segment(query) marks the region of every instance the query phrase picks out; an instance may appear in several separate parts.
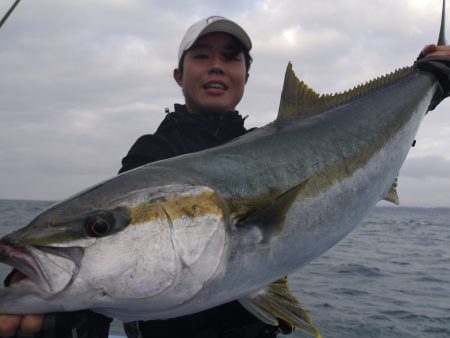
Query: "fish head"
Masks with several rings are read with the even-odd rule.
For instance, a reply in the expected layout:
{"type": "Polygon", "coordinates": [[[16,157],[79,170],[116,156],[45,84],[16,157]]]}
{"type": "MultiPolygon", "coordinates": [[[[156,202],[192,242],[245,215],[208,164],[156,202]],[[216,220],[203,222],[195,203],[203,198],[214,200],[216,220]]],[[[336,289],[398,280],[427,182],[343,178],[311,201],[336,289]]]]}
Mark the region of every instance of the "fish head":
{"type": "Polygon", "coordinates": [[[107,314],[115,316],[115,311],[121,313],[133,303],[140,304],[141,299],[149,299],[145,312],[161,311],[177,302],[188,300],[219,272],[223,254],[226,248],[226,210],[214,192],[206,187],[179,185],[172,185],[142,189],[102,198],[97,194],[94,201],[89,196],[81,195],[60,203],[41,214],[27,226],[0,239],[0,261],[12,266],[29,277],[0,291],[0,312],[15,313],[62,311],[90,308],[108,308],[107,314]]]}
{"type": "MultiPolygon", "coordinates": [[[[28,278],[19,284],[25,284],[27,292],[38,293],[44,296],[54,295],[62,291],[72,282],[79,272],[85,249],[94,244],[96,239],[111,233],[120,231],[128,222],[126,208],[116,208],[112,210],[90,210],[82,214],[73,215],[69,212],[62,213],[56,205],[40,215],[25,227],[3,237],[0,241],[0,261],[10,265],[25,274],[28,278]]],[[[66,209],[72,202],[61,204],[61,208],[66,209]]],[[[14,285],[16,289],[22,285],[14,285]]]]}

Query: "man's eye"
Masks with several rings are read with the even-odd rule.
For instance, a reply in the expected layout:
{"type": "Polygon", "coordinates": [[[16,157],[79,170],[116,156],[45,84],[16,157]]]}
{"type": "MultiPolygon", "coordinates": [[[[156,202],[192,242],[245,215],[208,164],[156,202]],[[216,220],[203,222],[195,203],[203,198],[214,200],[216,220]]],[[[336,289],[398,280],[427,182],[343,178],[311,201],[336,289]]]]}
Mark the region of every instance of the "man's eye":
{"type": "Polygon", "coordinates": [[[228,61],[240,61],[241,57],[240,59],[240,54],[238,53],[226,53],[228,54],[224,54],[224,59],[228,61]]]}
{"type": "Polygon", "coordinates": [[[196,59],[207,59],[208,57],[208,55],[206,54],[195,54],[193,57],[196,59]]]}

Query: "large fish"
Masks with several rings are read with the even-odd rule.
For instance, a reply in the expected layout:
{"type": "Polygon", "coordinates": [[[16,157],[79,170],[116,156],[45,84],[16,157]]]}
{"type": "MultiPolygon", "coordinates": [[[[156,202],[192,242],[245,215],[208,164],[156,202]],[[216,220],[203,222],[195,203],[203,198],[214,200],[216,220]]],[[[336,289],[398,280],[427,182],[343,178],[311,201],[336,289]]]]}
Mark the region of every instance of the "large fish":
{"type": "MultiPolygon", "coordinates": [[[[288,291],[284,277],[319,256],[346,236],[364,217],[377,202],[385,198],[396,202],[395,181],[420,124],[440,86],[435,77],[416,66],[403,69],[342,94],[319,96],[297,79],[290,64],[287,69],[278,118],[274,122],[219,147],[150,164],[110,179],[55,205],[38,216],[27,226],[2,238],[0,242],[0,260],[15,267],[29,277],[0,291],[0,313],[36,313],[89,309],[124,321],[171,318],[201,311],[238,298],[249,311],[268,323],[275,324],[280,320],[305,329],[312,335],[319,335],[306,314],[288,291]]],[[[439,65],[438,61],[425,61],[425,65],[439,65]]]]}

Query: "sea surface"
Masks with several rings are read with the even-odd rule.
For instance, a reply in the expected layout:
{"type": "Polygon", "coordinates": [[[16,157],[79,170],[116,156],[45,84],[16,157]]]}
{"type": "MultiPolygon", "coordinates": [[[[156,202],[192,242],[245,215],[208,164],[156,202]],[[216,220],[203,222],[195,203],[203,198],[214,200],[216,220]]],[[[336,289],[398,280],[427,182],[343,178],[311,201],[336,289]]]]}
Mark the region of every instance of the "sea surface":
{"type": "MultiPolygon", "coordinates": [[[[392,207],[376,207],[366,218],[363,223],[341,242],[322,256],[300,270],[289,276],[290,285],[311,316],[324,338],[450,338],[450,209],[444,208],[433,209],[392,207]]],[[[5,234],[24,225],[43,210],[50,206],[53,202],[0,200],[0,235],[5,234]]],[[[110,334],[121,336],[123,332],[119,322],[114,322],[110,334]]],[[[0,265],[0,279],[5,277],[10,268],[5,265],[0,265]]],[[[299,331],[287,337],[308,337],[299,331]]]]}

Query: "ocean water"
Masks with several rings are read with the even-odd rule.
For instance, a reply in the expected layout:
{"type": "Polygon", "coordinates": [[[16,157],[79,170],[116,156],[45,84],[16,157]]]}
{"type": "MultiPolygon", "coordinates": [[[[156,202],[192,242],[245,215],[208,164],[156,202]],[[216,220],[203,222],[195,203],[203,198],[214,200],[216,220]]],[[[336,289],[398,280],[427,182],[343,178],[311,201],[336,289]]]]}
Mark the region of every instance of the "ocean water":
{"type": "MultiPolygon", "coordinates": [[[[437,209],[385,207],[376,207],[366,218],[363,223],[341,242],[322,256],[300,270],[289,276],[290,286],[306,308],[324,338],[403,338],[450,338],[450,209],[441,208],[437,209]]],[[[51,205],[51,202],[33,201],[18,201],[0,200],[0,236],[24,225],[44,209],[51,205]]],[[[123,335],[120,323],[114,321],[110,334],[123,335]]],[[[10,268],[0,264],[0,279],[5,277],[10,268]]],[[[307,337],[298,330],[288,337],[307,337]]]]}

